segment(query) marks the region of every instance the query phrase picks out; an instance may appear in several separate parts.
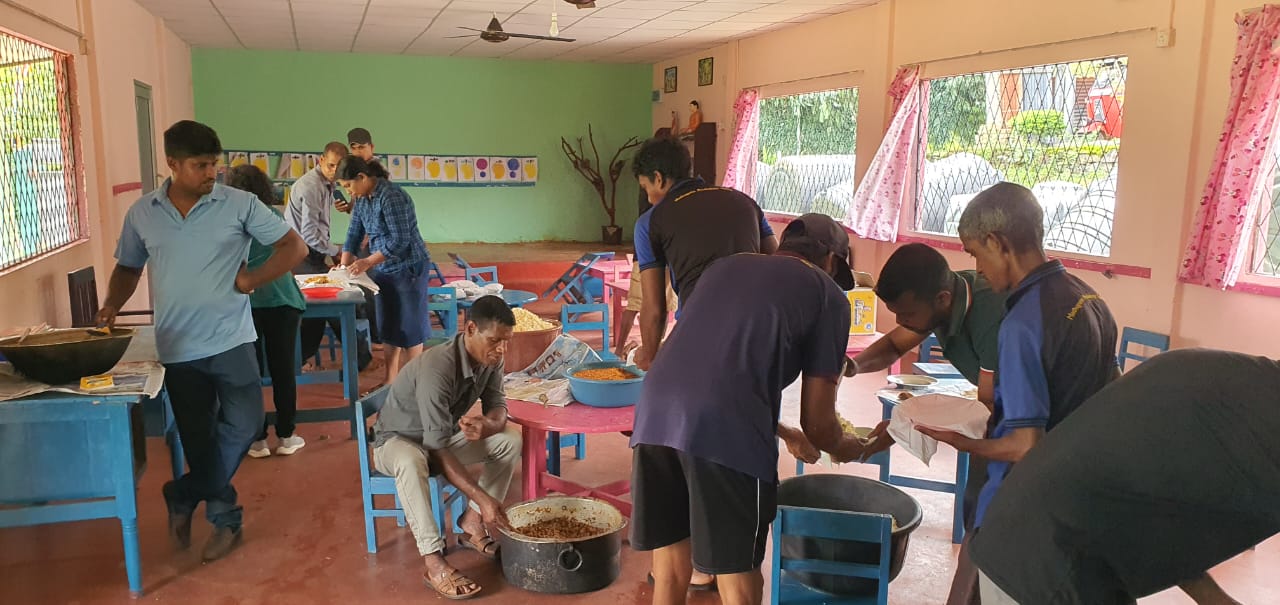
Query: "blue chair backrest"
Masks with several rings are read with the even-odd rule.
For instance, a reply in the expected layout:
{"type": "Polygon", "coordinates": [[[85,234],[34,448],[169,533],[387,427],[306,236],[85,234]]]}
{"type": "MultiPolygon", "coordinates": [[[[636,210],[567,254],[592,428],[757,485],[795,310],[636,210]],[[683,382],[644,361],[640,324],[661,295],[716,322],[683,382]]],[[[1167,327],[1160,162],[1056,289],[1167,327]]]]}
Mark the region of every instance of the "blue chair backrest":
{"type": "Polygon", "coordinates": [[[1170,347],[1170,337],[1167,335],[1129,327],[1124,327],[1122,333],[1119,353],[1117,360],[1122,371],[1126,369],[1127,361],[1132,360],[1139,362],[1147,361],[1150,357],[1129,352],[1129,346],[1135,344],[1155,349],[1162,353],[1168,351],[1170,347]]]}
{"type": "Polygon", "coordinates": [[[892,516],[886,515],[786,506],[779,506],[773,528],[773,554],[775,577],[772,585],[773,603],[781,603],[780,571],[809,572],[879,580],[876,603],[886,603],[890,576],[892,529],[892,516]],[[781,541],[783,536],[790,536],[863,542],[880,545],[879,564],[852,563],[820,559],[791,559],[782,557],[781,541]]]}
{"type": "Polygon", "coordinates": [[[918,356],[919,363],[931,363],[937,360],[942,360],[941,347],[939,342],[935,335],[931,333],[920,345],[918,356]]]}
{"type": "Polygon", "coordinates": [[[606,352],[610,351],[609,316],[609,306],[602,303],[593,303],[591,304],[564,304],[561,309],[560,319],[562,326],[563,332],[567,333],[577,331],[591,331],[600,330],[602,337],[602,351],[606,352]],[[583,318],[584,314],[600,313],[600,319],[596,321],[588,321],[583,318]]]}
{"type": "Polygon", "coordinates": [[[367,418],[379,413],[385,402],[390,386],[382,386],[354,403],[354,414],[358,428],[356,432],[356,437],[359,453],[362,480],[368,481],[371,467],[369,457],[368,438],[365,423],[367,418]]]}
{"type": "MultiPolygon", "coordinates": [[[[428,311],[438,314],[441,321],[445,337],[451,337],[456,334],[458,327],[458,306],[455,288],[428,287],[428,311]]],[[[436,334],[433,329],[432,335],[436,334]]]]}

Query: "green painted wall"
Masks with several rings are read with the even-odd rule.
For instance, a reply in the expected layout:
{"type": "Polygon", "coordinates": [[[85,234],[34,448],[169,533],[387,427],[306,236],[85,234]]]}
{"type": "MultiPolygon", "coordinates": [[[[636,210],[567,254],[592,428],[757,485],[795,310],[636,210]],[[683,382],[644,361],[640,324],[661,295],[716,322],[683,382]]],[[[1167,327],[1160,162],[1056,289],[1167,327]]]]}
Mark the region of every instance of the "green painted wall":
{"type": "MultiPolygon", "coordinates": [[[[560,137],[584,136],[591,122],[604,162],[626,138],[651,135],[650,66],[410,56],[192,49],[196,119],[215,128],[227,149],[319,150],[330,140],[343,141],[349,128],[365,127],[372,133],[377,154],[536,155],[539,159],[539,183],[534,187],[408,188],[416,203],[420,229],[429,242],[599,241],[607,217],[592,189],[572,167],[560,149],[560,137]]],[[[617,219],[629,236],[636,216],[637,186],[628,166],[619,186],[617,219]]],[[[346,215],[334,214],[334,240],[345,237],[346,215]]]]}

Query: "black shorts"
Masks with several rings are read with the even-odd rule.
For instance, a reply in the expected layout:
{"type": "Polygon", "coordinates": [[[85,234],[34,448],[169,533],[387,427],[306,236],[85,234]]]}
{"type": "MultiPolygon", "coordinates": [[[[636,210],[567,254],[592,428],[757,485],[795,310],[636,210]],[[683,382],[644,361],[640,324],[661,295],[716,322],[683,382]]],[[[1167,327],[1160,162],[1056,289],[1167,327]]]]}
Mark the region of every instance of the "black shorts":
{"type": "Polygon", "coordinates": [[[703,573],[722,575],[754,571],[762,565],[770,525],[776,514],[777,485],[712,462],[692,456],[668,447],[642,444],[634,448],[632,490],[633,507],[631,544],[635,550],[646,551],[666,547],[691,537],[693,567],[703,573]]]}

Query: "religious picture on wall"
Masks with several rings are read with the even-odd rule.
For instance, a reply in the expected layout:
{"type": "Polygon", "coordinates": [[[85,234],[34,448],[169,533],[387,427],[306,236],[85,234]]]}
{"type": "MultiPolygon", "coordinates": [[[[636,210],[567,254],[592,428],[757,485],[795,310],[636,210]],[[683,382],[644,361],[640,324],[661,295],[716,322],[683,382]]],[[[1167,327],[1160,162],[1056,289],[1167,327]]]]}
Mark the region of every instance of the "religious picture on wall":
{"type": "Polygon", "coordinates": [[[536,183],[538,176],[538,162],[537,158],[522,158],[522,181],[530,183],[536,183]]]}
{"type": "Polygon", "coordinates": [[[707,57],[699,60],[698,65],[698,86],[710,86],[713,82],[714,57],[707,57]]]}
{"type": "Polygon", "coordinates": [[[386,167],[390,175],[393,180],[405,180],[407,173],[407,168],[406,164],[407,158],[403,155],[388,155],[386,167]]]}
{"type": "Polygon", "coordinates": [[[443,171],[442,180],[445,182],[458,182],[458,158],[454,157],[449,157],[445,158],[442,158],[443,171]]]}
{"type": "Polygon", "coordinates": [[[443,178],[443,163],[442,158],[435,156],[427,156],[425,160],[425,167],[426,173],[424,181],[441,181],[443,178]]]}
{"type": "Polygon", "coordinates": [[[270,174],[270,154],[266,153],[250,153],[250,163],[260,169],[265,174],[270,174]]]}
{"type": "Polygon", "coordinates": [[[666,67],[664,71],[664,93],[673,93],[677,92],[677,66],[666,67]]]}
{"type": "Polygon", "coordinates": [[[474,182],[490,182],[492,179],[492,163],[489,157],[477,157],[473,159],[476,172],[474,182]]]}
{"type": "Polygon", "coordinates": [[[467,157],[457,158],[458,174],[458,182],[463,183],[471,183],[475,181],[476,169],[474,158],[467,157]]]}
{"type": "Polygon", "coordinates": [[[426,181],[425,156],[408,156],[408,180],[413,181],[426,181]]]}

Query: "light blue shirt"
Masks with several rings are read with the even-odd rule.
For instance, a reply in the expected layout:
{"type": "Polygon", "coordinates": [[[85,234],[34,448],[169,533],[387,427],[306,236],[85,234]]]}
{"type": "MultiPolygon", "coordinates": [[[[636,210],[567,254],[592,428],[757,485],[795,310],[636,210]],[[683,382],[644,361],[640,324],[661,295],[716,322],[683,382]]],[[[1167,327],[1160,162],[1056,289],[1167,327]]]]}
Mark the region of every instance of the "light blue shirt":
{"type": "Polygon", "coordinates": [[[157,352],[161,363],[178,363],[207,358],[256,340],[249,296],[235,290],[235,277],[246,259],[252,238],[265,245],[273,245],[289,232],[289,226],[251,193],[217,184],[209,195],[203,196],[184,219],[166,195],[171,181],[166,180],[159,189],[145,195],[131,206],[125,218],[115,256],[120,265],[138,270],[149,264],[155,315],[157,352]]]}

